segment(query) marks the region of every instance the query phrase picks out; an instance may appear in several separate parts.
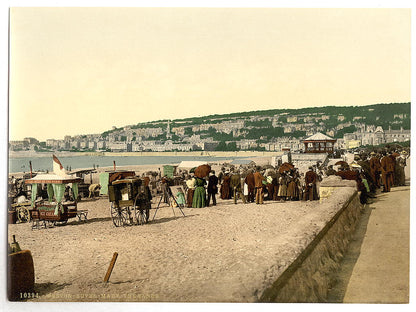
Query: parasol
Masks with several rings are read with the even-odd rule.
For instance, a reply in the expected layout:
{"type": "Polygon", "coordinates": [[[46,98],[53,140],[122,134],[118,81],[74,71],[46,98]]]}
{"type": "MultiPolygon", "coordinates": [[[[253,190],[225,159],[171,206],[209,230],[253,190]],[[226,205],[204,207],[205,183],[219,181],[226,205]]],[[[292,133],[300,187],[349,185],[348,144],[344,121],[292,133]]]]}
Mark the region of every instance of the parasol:
{"type": "Polygon", "coordinates": [[[196,177],[203,178],[207,176],[211,170],[211,166],[204,164],[205,165],[201,165],[196,168],[194,174],[196,177]]]}
{"type": "Polygon", "coordinates": [[[279,173],[282,173],[286,171],[291,171],[289,170],[295,168],[293,167],[295,166],[289,163],[286,162],[282,164],[279,168],[279,173]]]}
{"type": "Polygon", "coordinates": [[[343,167],[349,167],[348,163],[344,161],[337,161],[335,164],[335,165],[343,167]]]}

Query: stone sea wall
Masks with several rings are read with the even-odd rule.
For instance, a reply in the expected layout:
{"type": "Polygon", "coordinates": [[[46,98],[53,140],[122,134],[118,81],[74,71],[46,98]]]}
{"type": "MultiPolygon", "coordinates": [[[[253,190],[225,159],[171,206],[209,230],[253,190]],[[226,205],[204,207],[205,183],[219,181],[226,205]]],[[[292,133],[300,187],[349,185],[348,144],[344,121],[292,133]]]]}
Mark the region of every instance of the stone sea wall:
{"type": "MultiPolygon", "coordinates": [[[[283,302],[287,303],[302,302],[327,302],[328,291],[335,282],[334,275],[340,268],[340,263],[351,239],[356,227],[357,222],[360,218],[362,206],[359,201],[358,192],[353,192],[349,199],[345,202],[341,209],[331,218],[317,235],[277,279],[274,283],[264,290],[259,298],[258,302],[283,302]]],[[[355,181],[339,181],[335,179],[320,187],[329,189],[332,195],[337,192],[337,188],[354,186],[355,181]]]]}

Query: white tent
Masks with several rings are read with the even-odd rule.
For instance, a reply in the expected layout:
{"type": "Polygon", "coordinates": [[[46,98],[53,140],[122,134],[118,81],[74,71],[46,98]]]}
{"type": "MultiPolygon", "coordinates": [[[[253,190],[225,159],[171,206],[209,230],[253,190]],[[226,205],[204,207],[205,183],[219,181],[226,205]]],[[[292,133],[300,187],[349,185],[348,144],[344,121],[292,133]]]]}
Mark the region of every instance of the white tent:
{"type": "Polygon", "coordinates": [[[207,162],[201,161],[182,161],[178,166],[178,168],[192,168],[197,167],[204,164],[207,164],[207,162]]]}

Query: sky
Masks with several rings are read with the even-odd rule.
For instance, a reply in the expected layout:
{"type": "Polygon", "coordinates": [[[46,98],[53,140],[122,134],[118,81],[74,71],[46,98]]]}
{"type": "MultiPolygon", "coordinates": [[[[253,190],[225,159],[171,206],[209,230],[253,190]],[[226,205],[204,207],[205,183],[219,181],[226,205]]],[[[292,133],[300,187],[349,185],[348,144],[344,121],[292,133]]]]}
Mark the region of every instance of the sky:
{"type": "Polygon", "coordinates": [[[61,139],[66,135],[101,133],[112,128],[163,119],[171,119],[265,109],[361,105],[410,101],[411,47],[411,10],[404,8],[334,9],[278,8],[204,8],[72,7],[10,7],[9,140],[20,140],[26,137],[34,137],[43,141],[50,138],[61,139]]]}

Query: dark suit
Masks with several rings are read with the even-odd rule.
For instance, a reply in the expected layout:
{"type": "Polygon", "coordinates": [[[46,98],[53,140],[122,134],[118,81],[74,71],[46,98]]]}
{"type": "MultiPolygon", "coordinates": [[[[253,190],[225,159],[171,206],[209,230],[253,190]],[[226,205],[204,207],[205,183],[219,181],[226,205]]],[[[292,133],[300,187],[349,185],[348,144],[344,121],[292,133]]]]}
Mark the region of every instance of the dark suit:
{"type": "Polygon", "coordinates": [[[254,175],[253,173],[249,173],[246,177],[245,180],[246,185],[247,183],[248,189],[248,199],[247,197],[248,202],[254,202],[255,196],[255,192],[254,194],[255,188],[255,184],[254,175]]]}
{"type": "Polygon", "coordinates": [[[316,189],[316,184],[318,177],[316,173],[314,171],[310,170],[305,173],[305,185],[306,185],[305,189],[304,200],[314,200],[318,199],[318,197],[316,189]]]}
{"type": "Polygon", "coordinates": [[[211,196],[213,205],[216,205],[216,197],[215,197],[218,191],[218,179],[215,175],[211,175],[209,178],[208,182],[207,193],[208,193],[207,206],[209,206],[210,200],[211,196]]]}

